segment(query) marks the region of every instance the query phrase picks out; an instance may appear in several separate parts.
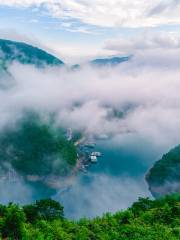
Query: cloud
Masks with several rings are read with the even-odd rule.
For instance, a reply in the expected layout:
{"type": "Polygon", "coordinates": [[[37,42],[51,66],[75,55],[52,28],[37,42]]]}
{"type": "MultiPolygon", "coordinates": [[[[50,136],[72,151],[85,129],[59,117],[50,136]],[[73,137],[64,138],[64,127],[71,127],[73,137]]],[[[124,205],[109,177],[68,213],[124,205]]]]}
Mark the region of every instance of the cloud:
{"type": "Polygon", "coordinates": [[[110,1],[106,0],[94,0],[90,1],[86,0],[81,1],[69,0],[70,1],[62,0],[28,0],[24,1],[18,0],[10,0],[4,1],[0,0],[0,4],[3,5],[15,7],[33,7],[48,14],[53,17],[60,19],[74,19],[79,21],[82,23],[102,27],[149,27],[167,24],[180,24],[180,18],[179,14],[180,8],[180,2],[177,0],[166,0],[162,2],[161,0],[148,1],[140,0],[134,0],[133,2],[129,0],[114,0],[110,1]]]}
{"type": "Polygon", "coordinates": [[[33,45],[36,43],[37,45],[38,41],[35,37],[36,36],[27,37],[26,35],[18,33],[17,31],[13,29],[9,29],[1,28],[0,31],[0,38],[3,39],[10,39],[16,41],[22,42],[26,42],[33,45]]]}
{"type": "MultiPolygon", "coordinates": [[[[5,88],[0,88],[0,130],[4,129],[7,124],[11,126],[16,123],[26,109],[30,109],[43,114],[55,113],[56,124],[66,128],[71,127],[88,135],[107,134],[117,145],[127,140],[126,136],[128,135],[134,139],[144,139],[150,144],[165,151],[180,143],[180,97],[179,93],[180,87],[180,49],[176,48],[165,51],[157,48],[147,51],[137,52],[130,61],[115,67],[109,67],[95,68],[91,66],[85,65],[78,70],[73,71],[67,68],[49,67],[42,69],[38,69],[29,65],[22,65],[15,62],[9,67],[9,71],[12,77],[11,81],[11,85],[5,88]]],[[[100,214],[105,211],[114,211],[118,209],[126,207],[139,196],[143,196],[147,194],[146,187],[142,180],[119,176],[115,177],[105,173],[103,174],[90,176],[93,180],[86,186],[79,180],[72,189],[70,193],[65,199],[66,207],[71,206],[70,197],[79,197],[79,203],[83,204],[83,212],[80,211],[80,204],[73,211],[71,217],[80,216],[80,214],[92,216],[96,214],[100,214]],[[85,208],[87,202],[89,209],[85,208]]],[[[9,81],[6,77],[2,76],[0,81],[9,81]]]]}
{"type": "Polygon", "coordinates": [[[129,53],[135,53],[138,51],[150,50],[151,51],[156,51],[161,49],[164,50],[179,49],[180,47],[180,34],[176,32],[158,32],[146,31],[146,32],[138,34],[138,35],[127,38],[123,37],[116,39],[106,40],[104,48],[106,49],[113,50],[117,52],[126,54],[129,53]]]}
{"type": "Polygon", "coordinates": [[[33,199],[33,192],[31,188],[25,184],[25,183],[19,176],[17,180],[9,179],[3,179],[1,176],[0,183],[0,192],[4,194],[1,194],[0,201],[1,204],[6,204],[10,202],[15,202],[21,204],[26,204],[32,201],[33,199]]]}
{"type": "Polygon", "coordinates": [[[166,57],[167,52],[161,51],[156,51],[140,53],[134,56],[131,61],[114,68],[101,68],[99,69],[86,66],[77,71],[72,71],[65,68],[47,68],[39,70],[31,66],[26,66],[15,63],[8,69],[15,80],[13,87],[5,91],[1,89],[0,94],[1,103],[0,110],[1,117],[0,126],[5,124],[20,115],[24,109],[33,109],[39,112],[55,112],[57,117],[57,123],[67,127],[71,126],[77,130],[81,130],[88,134],[100,134],[117,135],[122,133],[131,132],[142,135],[151,140],[157,142],[172,144],[180,141],[178,134],[180,124],[178,119],[180,115],[179,106],[180,99],[179,94],[179,81],[180,73],[179,68],[180,56],[178,48],[166,57]],[[122,118],[118,117],[115,112],[122,113],[122,118]]]}
{"type": "Polygon", "coordinates": [[[161,1],[160,3],[153,7],[149,13],[149,15],[157,15],[157,14],[165,12],[167,10],[174,10],[177,6],[178,8],[178,6],[180,2],[179,0],[172,0],[170,5],[170,1],[163,1],[163,2],[161,1]]]}
{"type": "MultiPolygon", "coordinates": [[[[23,42],[24,42],[33,46],[44,49],[48,52],[53,52],[52,48],[46,46],[46,44],[43,44],[39,39],[34,36],[36,35],[31,34],[31,36],[27,36],[26,34],[20,34],[19,32],[12,28],[0,28],[0,39],[6,39],[14,41],[23,42]]],[[[36,19],[32,19],[34,23],[35,21],[36,23],[36,19]]]]}
{"type": "Polygon", "coordinates": [[[142,179],[135,179],[128,177],[116,177],[108,175],[102,174],[90,174],[85,177],[90,180],[85,182],[81,177],[77,179],[73,186],[66,192],[59,192],[54,198],[60,201],[64,205],[65,209],[66,216],[71,218],[76,219],[84,217],[92,217],[99,216],[106,212],[115,212],[130,207],[133,202],[138,200],[138,197],[146,197],[151,195],[148,192],[147,187],[145,183],[142,179]]]}

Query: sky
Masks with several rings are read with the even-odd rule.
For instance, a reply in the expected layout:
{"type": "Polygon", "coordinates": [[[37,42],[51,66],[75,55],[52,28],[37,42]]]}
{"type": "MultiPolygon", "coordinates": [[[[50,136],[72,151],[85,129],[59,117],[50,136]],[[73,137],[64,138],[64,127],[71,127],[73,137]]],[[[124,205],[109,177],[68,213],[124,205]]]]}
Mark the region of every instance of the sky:
{"type": "Polygon", "coordinates": [[[54,54],[63,60],[68,63],[77,63],[88,59],[92,59],[96,57],[100,57],[116,55],[127,55],[143,49],[172,48],[178,48],[180,40],[180,0],[155,0],[151,1],[139,0],[132,1],[128,0],[58,0],[0,0],[0,37],[26,42],[43,48],[54,54]]]}

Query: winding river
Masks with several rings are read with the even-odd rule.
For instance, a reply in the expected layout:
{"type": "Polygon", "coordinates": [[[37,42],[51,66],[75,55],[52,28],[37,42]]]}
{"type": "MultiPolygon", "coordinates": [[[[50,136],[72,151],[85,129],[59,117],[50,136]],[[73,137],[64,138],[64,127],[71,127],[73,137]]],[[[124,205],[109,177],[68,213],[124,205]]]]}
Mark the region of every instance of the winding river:
{"type": "Polygon", "coordinates": [[[99,151],[103,154],[98,160],[98,164],[92,164],[88,170],[88,174],[80,173],[72,187],[64,191],[60,191],[54,198],[58,200],[65,206],[65,214],[69,217],[74,219],[81,217],[93,217],[97,215],[101,215],[106,211],[114,212],[128,207],[140,197],[151,197],[144,179],[145,174],[155,161],[158,160],[165,150],[164,147],[160,147],[153,143],[142,138],[136,134],[125,134],[110,140],[100,140],[96,142],[95,150],[99,151]]]}

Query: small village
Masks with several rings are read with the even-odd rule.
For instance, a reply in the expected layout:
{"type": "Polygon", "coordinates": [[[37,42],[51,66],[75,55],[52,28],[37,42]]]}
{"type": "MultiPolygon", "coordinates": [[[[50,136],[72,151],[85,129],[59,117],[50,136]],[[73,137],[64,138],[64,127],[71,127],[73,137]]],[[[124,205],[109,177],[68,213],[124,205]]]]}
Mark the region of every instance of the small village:
{"type": "Polygon", "coordinates": [[[84,141],[79,143],[77,146],[77,148],[78,154],[77,152],[78,158],[80,169],[82,172],[87,173],[87,169],[89,168],[91,164],[94,164],[98,162],[98,158],[102,156],[102,153],[97,151],[95,151],[96,144],[93,142],[89,142],[84,139],[84,141]]]}
{"type": "MultiPolygon", "coordinates": [[[[70,183],[73,182],[73,178],[77,175],[79,171],[86,173],[88,172],[88,168],[93,164],[99,163],[98,162],[98,158],[102,157],[102,153],[98,151],[96,151],[96,144],[91,138],[91,140],[86,137],[82,137],[73,143],[76,147],[77,151],[77,163],[74,169],[73,169],[71,177],[67,178],[66,180],[62,178],[61,179],[61,184],[58,180],[57,182],[57,177],[53,178],[52,175],[50,179],[49,178],[41,177],[37,175],[28,175],[27,174],[26,179],[31,182],[42,181],[46,182],[47,185],[51,185],[51,187],[55,188],[64,186],[68,185],[72,185],[71,184],[67,184],[68,180],[70,183]]],[[[14,169],[9,166],[9,169],[6,174],[4,174],[0,177],[0,181],[4,181],[3,180],[12,182],[16,182],[23,178],[18,175],[14,169]]],[[[73,137],[73,132],[71,128],[68,128],[66,134],[66,138],[68,141],[72,141],[73,137]]]]}
{"type": "MultiPolygon", "coordinates": [[[[89,168],[91,164],[94,164],[98,162],[98,158],[102,156],[102,153],[98,151],[95,150],[96,144],[94,141],[90,140],[85,137],[83,137],[79,139],[73,144],[76,146],[77,150],[77,156],[79,164],[79,170],[80,170],[85,173],[87,173],[88,166],[89,168]]],[[[70,127],[67,131],[67,140],[70,141],[71,141],[73,137],[73,133],[71,128],[70,127]]]]}

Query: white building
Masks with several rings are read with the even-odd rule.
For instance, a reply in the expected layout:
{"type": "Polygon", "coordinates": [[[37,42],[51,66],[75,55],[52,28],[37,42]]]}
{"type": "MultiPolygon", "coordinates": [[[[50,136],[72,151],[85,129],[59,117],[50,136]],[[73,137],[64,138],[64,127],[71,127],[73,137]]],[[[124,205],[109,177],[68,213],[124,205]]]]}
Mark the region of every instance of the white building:
{"type": "Polygon", "coordinates": [[[101,153],[99,152],[92,152],[91,155],[92,156],[100,157],[101,155],[101,153]]]}
{"type": "Polygon", "coordinates": [[[96,163],[97,161],[97,157],[95,156],[90,155],[92,156],[90,156],[91,162],[96,163]]]}

